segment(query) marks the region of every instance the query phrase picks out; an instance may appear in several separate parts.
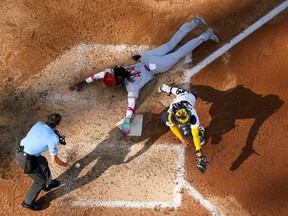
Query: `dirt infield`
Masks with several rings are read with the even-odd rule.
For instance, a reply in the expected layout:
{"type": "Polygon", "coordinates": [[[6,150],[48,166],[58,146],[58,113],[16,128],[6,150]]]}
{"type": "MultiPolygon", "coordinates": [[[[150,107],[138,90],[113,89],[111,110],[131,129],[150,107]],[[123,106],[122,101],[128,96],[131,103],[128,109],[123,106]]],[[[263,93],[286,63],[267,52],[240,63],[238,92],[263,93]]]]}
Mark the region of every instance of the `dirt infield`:
{"type": "MultiPolygon", "coordinates": [[[[33,0],[3,0],[0,4],[0,38],[1,42],[0,69],[2,75],[0,95],[0,175],[0,215],[134,215],[179,215],[183,216],[202,215],[288,215],[288,165],[287,158],[288,116],[287,112],[288,90],[287,62],[288,48],[288,13],[287,8],[205,67],[190,79],[191,88],[199,97],[196,106],[200,120],[206,129],[207,143],[202,149],[209,158],[210,163],[206,173],[202,175],[196,168],[194,147],[183,149],[160,117],[172,100],[172,96],[156,93],[157,85],[164,83],[183,86],[186,70],[182,60],[168,72],[157,76],[142,89],[137,103],[136,114],[143,114],[143,131],[141,137],[124,137],[115,124],[124,117],[127,106],[126,91],[123,86],[112,89],[106,89],[100,81],[79,92],[69,92],[68,85],[110,66],[133,63],[131,56],[145,50],[156,47],[166,42],[184,22],[188,22],[196,15],[201,15],[220,38],[219,45],[209,41],[200,45],[193,53],[192,68],[214,52],[222,47],[266,14],[285,1],[277,0],[206,1],[178,0],[124,0],[78,1],[68,0],[55,1],[33,0]],[[72,162],[80,161],[80,168],[67,171],[51,165],[52,175],[63,183],[60,187],[48,193],[41,192],[37,200],[45,209],[36,213],[22,208],[21,203],[31,184],[31,179],[23,173],[16,161],[14,152],[18,143],[36,121],[45,120],[48,114],[55,111],[62,114],[63,120],[59,129],[67,138],[67,146],[61,146],[59,157],[72,162]]],[[[182,44],[203,31],[202,26],[184,38],[182,44]]]]}

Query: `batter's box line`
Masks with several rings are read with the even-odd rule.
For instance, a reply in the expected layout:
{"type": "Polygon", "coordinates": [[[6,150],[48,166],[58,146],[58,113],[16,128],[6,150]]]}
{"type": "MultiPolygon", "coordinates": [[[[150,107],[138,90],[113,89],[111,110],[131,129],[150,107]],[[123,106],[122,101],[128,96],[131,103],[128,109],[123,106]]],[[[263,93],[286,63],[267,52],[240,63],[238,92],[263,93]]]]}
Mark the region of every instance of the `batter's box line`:
{"type": "Polygon", "coordinates": [[[145,202],[125,201],[73,201],[71,202],[70,200],[71,205],[77,206],[88,207],[107,207],[114,208],[118,207],[127,208],[154,208],[158,207],[165,208],[174,208],[176,207],[173,202],[145,202]]]}
{"type": "MultiPolygon", "coordinates": [[[[128,208],[177,208],[181,206],[182,200],[182,190],[185,189],[188,193],[191,196],[195,199],[206,209],[213,215],[224,215],[220,211],[207,200],[193,187],[185,180],[185,148],[182,147],[182,145],[165,143],[166,144],[156,144],[150,147],[161,151],[164,150],[174,150],[178,155],[176,166],[176,170],[175,187],[173,193],[173,202],[155,202],[149,201],[145,202],[141,201],[97,201],[69,201],[69,204],[75,206],[89,207],[93,207],[128,208]]],[[[111,143],[109,147],[112,147],[111,143]]],[[[141,145],[140,143],[136,145],[141,145]]]]}

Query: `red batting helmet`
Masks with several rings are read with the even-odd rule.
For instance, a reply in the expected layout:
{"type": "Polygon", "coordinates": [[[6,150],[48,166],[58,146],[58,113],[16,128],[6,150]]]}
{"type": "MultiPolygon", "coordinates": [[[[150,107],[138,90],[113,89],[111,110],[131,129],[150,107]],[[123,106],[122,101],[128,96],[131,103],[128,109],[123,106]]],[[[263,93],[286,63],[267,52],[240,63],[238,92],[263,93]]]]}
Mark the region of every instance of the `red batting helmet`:
{"type": "Polygon", "coordinates": [[[104,76],[104,84],[108,87],[114,87],[116,84],[116,80],[114,74],[110,72],[106,72],[104,76]]]}

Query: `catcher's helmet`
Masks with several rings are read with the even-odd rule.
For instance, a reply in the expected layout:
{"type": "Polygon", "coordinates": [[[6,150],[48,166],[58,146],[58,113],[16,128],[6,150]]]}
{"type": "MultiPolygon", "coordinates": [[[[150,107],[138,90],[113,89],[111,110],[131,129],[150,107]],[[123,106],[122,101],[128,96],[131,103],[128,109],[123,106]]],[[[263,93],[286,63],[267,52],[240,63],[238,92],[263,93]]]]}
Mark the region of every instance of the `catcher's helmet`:
{"type": "Polygon", "coordinates": [[[115,76],[114,74],[110,72],[106,72],[104,76],[104,84],[108,87],[114,87],[116,85],[116,81],[115,76]]]}
{"type": "Polygon", "coordinates": [[[172,104],[172,112],[177,121],[183,124],[184,124],[188,123],[191,117],[190,112],[189,112],[184,104],[180,102],[172,104]]]}

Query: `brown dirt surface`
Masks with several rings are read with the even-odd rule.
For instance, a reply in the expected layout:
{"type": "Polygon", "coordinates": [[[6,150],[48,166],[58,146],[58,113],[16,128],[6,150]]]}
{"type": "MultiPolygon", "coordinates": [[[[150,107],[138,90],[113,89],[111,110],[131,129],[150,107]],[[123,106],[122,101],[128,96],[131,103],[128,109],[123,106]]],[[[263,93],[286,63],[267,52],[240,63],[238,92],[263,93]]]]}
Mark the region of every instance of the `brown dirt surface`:
{"type": "MultiPolygon", "coordinates": [[[[284,1],[278,0],[198,0],[117,0],[62,0],[56,1],[34,0],[1,0],[0,5],[0,69],[2,77],[0,81],[0,175],[0,215],[132,215],[177,215],[181,216],[202,215],[288,215],[288,164],[287,160],[288,116],[287,112],[288,90],[287,62],[288,50],[288,13],[286,9],[230,49],[190,79],[192,90],[199,95],[196,107],[200,120],[206,129],[207,143],[202,150],[209,158],[209,166],[206,173],[202,175],[195,166],[194,146],[184,150],[160,117],[172,100],[171,96],[156,93],[157,86],[162,83],[183,85],[185,71],[182,60],[169,71],[156,77],[142,89],[140,97],[137,102],[136,114],[144,114],[142,137],[124,137],[115,125],[124,117],[127,105],[126,92],[123,86],[108,90],[100,81],[78,92],[71,92],[68,88],[71,83],[111,66],[132,63],[131,56],[144,50],[156,47],[166,42],[182,24],[191,20],[196,15],[202,16],[219,37],[221,43],[205,42],[193,51],[192,68],[212,53],[231,41],[235,37],[284,1]],[[70,162],[80,162],[81,168],[66,171],[51,164],[52,175],[63,183],[60,187],[48,193],[41,192],[37,200],[45,209],[39,212],[33,212],[22,208],[21,203],[32,182],[21,170],[15,159],[16,146],[36,121],[44,120],[52,112],[59,112],[64,117],[59,129],[67,138],[67,146],[61,146],[59,157],[70,162]],[[194,190],[218,210],[211,211],[196,197],[194,190]],[[165,207],[163,203],[174,203],[180,200],[177,207],[165,207]],[[161,203],[151,208],[149,203],[161,203]]],[[[202,32],[203,28],[198,28],[186,37],[180,45],[202,32]]]]}

